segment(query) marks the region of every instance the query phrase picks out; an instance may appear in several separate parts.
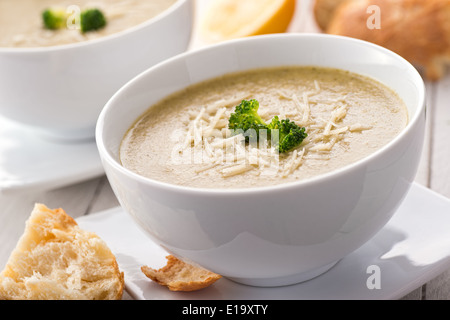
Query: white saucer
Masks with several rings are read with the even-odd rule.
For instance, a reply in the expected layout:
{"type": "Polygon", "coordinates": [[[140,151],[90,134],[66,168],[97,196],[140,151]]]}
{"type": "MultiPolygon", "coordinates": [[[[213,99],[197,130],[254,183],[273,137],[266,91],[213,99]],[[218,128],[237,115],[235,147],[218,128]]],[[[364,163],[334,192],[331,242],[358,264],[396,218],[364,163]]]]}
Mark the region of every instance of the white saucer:
{"type": "Polygon", "coordinates": [[[0,193],[37,189],[44,190],[60,187],[98,176],[104,173],[94,140],[79,142],[71,142],[53,141],[40,136],[32,129],[24,127],[0,116],[0,193]]]}
{"type": "Polygon", "coordinates": [[[367,243],[351,254],[341,260],[327,272],[311,280],[299,284],[281,287],[267,288],[247,286],[222,278],[208,288],[194,292],[173,292],[151,281],[141,272],[140,267],[146,265],[156,269],[165,265],[167,252],[147,238],[126,213],[120,208],[115,208],[96,214],[85,216],[77,219],[81,227],[95,232],[105,240],[116,256],[121,270],[125,273],[126,291],[136,299],[180,300],[178,299],[201,300],[207,299],[240,300],[315,299],[398,299],[447,270],[450,266],[450,200],[418,184],[414,184],[398,211],[388,224],[367,243]]]}

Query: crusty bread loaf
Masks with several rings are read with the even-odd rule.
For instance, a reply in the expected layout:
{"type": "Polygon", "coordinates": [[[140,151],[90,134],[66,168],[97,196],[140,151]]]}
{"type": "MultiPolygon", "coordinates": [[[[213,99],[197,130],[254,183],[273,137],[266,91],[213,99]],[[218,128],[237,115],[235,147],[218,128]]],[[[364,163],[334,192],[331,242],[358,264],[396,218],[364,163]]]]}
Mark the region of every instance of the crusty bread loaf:
{"type": "Polygon", "coordinates": [[[41,204],[36,204],[26,224],[25,230],[16,247],[11,254],[6,266],[0,275],[0,299],[17,300],[31,299],[36,300],[88,300],[121,299],[124,286],[124,275],[119,270],[115,257],[102,239],[95,234],[81,229],[74,220],[61,209],[52,210],[41,204]]]}
{"type": "MultiPolygon", "coordinates": [[[[352,37],[372,42],[387,48],[399,54],[416,66],[424,69],[426,77],[431,80],[439,80],[444,74],[446,65],[450,63],[450,0],[346,0],[334,7],[334,13],[330,15],[330,19],[326,25],[326,33],[352,37]],[[369,6],[378,5],[380,16],[380,28],[369,28],[367,22],[372,13],[367,12],[369,6]]],[[[340,3],[341,0],[334,0],[340,3]]]]}
{"type": "Polygon", "coordinates": [[[142,272],[149,278],[159,284],[167,287],[172,291],[195,291],[207,287],[216,281],[221,278],[221,276],[210,271],[204,269],[184,262],[172,255],[166,256],[167,264],[162,268],[157,270],[146,266],[141,267],[142,272]]]}

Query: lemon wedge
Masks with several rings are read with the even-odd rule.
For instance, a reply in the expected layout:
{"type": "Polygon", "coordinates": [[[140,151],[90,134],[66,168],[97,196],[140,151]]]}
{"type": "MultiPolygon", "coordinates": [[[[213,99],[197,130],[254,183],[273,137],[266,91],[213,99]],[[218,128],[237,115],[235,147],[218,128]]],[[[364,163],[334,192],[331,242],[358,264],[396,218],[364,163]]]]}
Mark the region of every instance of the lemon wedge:
{"type": "Polygon", "coordinates": [[[296,5],[296,0],[210,0],[200,22],[200,33],[204,41],[212,43],[231,39],[263,34],[276,33],[281,33],[286,31],[293,17],[296,5]]]}

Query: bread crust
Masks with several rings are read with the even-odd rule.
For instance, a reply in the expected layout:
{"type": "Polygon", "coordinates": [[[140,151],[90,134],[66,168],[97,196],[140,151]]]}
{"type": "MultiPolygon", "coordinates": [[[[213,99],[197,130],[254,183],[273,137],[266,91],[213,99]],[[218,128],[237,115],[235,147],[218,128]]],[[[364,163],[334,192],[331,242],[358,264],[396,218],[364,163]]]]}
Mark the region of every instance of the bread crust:
{"type": "Polygon", "coordinates": [[[0,299],[15,300],[73,300],[90,299],[94,300],[109,299],[121,299],[124,287],[124,274],[120,271],[115,257],[102,239],[95,234],[81,229],[73,218],[71,217],[61,208],[52,210],[42,204],[36,204],[26,224],[25,230],[9,258],[6,266],[0,274],[0,299]]]}
{"type": "Polygon", "coordinates": [[[327,27],[333,16],[336,10],[341,4],[348,0],[315,0],[313,8],[313,13],[315,17],[316,22],[318,26],[322,31],[326,31],[327,27]]]}
{"type": "Polygon", "coordinates": [[[141,266],[141,271],[149,278],[160,285],[168,287],[172,291],[193,291],[205,288],[209,286],[221,278],[221,276],[205,269],[186,263],[172,255],[166,256],[167,262],[166,266],[157,270],[146,266],[141,266]]]}

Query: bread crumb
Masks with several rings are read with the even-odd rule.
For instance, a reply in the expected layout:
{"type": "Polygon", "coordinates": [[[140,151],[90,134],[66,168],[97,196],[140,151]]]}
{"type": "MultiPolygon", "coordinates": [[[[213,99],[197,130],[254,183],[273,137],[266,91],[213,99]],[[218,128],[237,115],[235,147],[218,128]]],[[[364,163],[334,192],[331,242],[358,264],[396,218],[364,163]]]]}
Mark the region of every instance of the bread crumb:
{"type": "Polygon", "coordinates": [[[141,266],[141,271],[149,278],[160,285],[168,287],[172,291],[193,291],[205,288],[209,286],[219,279],[221,278],[221,276],[205,269],[198,267],[192,265],[184,262],[172,255],[166,256],[167,262],[166,266],[157,270],[146,266],[141,266]]]}

